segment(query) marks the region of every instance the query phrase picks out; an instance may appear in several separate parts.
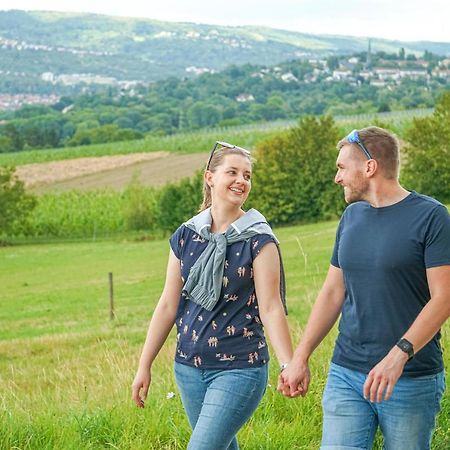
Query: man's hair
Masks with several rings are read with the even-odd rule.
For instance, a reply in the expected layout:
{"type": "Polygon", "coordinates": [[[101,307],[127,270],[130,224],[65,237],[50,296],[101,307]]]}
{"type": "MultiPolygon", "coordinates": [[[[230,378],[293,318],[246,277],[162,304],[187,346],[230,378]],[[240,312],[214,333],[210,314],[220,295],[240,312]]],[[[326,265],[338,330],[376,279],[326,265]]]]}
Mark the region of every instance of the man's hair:
{"type": "MultiPolygon", "coordinates": [[[[388,179],[398,179],[399,173],[400,161],[399,142],[395,135],[382,128],[374,126],[371,126],[357,131],[362,144],[368,149],[372,156],[378,163],[381,167],[384,177],[388,179]]],[[[361,153],[361,150],[356,143],[351,143],[344,137],[337,145],[338,151],[345,145],[354,145],[361,153]]]]}

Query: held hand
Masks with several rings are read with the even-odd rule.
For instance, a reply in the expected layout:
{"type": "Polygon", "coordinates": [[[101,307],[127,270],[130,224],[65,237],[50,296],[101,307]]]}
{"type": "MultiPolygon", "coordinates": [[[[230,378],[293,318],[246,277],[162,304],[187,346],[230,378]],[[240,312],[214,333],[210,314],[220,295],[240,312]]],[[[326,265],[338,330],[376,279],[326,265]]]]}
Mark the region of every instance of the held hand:
{"type": "Polygon", "coordinates": [[[408,355],[396,346],[391,349],[387,356],[377,364],[368,374],[363,390],[365,398],[371,402],[380,402],[384,400],[389,400],[392,394],[394,387],[402,373],[405,365],[408,359],[408,355]]]}
{"type": "Polygon", "coordinates": [[[139,408],[144,408],[144,403],[147,397],[148,392],[151,381],[151,375],[150,370],[143,370],[139,369],[132,384],[132,399],[136,404],[139,408]]]}
{"type": "Polygon", "coordinates": [[[289,364],[287,368],[280,373],[277,388],[280,393],[287,397],[292,398],[300,396],[304,397],[307,393],[310,381],[310,371],[307,363],[305,362],[297,361],[293,359],[289,364]]]}

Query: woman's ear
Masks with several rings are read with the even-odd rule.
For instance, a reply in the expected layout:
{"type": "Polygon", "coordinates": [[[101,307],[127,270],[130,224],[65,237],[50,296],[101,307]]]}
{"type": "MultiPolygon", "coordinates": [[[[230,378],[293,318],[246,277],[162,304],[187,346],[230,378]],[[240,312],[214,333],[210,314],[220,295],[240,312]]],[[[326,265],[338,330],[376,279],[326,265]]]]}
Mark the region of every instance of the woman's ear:
{"type": "Polygon", "coordinates": [[[204,180],[206,183],[210,188],[214,187],[213,182],[213,174],[211,171],[207,170],[204,174],[204,180]]]}

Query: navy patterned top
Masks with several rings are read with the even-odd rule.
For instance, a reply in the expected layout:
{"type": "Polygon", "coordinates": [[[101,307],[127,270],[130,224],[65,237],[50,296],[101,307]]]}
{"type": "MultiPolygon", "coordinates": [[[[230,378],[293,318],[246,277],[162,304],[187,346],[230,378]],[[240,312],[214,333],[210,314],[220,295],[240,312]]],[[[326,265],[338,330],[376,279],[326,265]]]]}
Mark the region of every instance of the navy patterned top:
{"type": "MultiPolygon", "coordinates": [[[[188,299],[185,293],[181,294],[176,320],[177,332],[177,343],[175,360],[180,363],[206,369],[230,369],[262,366],[268,362],[269,356],[262,323],[258,314],[258,305],[253,278],[253,262],[265,244],[276,241],[271,235],[261,234],[227,246],[221,297],[213,310],[209,311],[188,299]]],[[[180,259],[182,280],[184,284],[192,266],[205,249],[209,242],[182,224],[170,238],[170,245],[176,257],[180,259]]]]}

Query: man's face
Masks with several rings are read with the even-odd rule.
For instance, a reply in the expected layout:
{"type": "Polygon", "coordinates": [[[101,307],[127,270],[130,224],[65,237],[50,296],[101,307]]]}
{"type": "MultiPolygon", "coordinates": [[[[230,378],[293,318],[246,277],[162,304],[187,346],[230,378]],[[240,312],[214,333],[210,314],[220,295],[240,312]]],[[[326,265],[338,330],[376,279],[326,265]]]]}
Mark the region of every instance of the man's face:
{"type": "Polygon", "coordinates": [[[346,144],[341,148],[336,162],[337,170],[335,178],[335,182],[344,188],[344,196],[345,200],[348,204],[358,201],[365,200],[369,185],[369,180],[364,176],[365,161],[362,157],[351,144],[346,144]]]}

